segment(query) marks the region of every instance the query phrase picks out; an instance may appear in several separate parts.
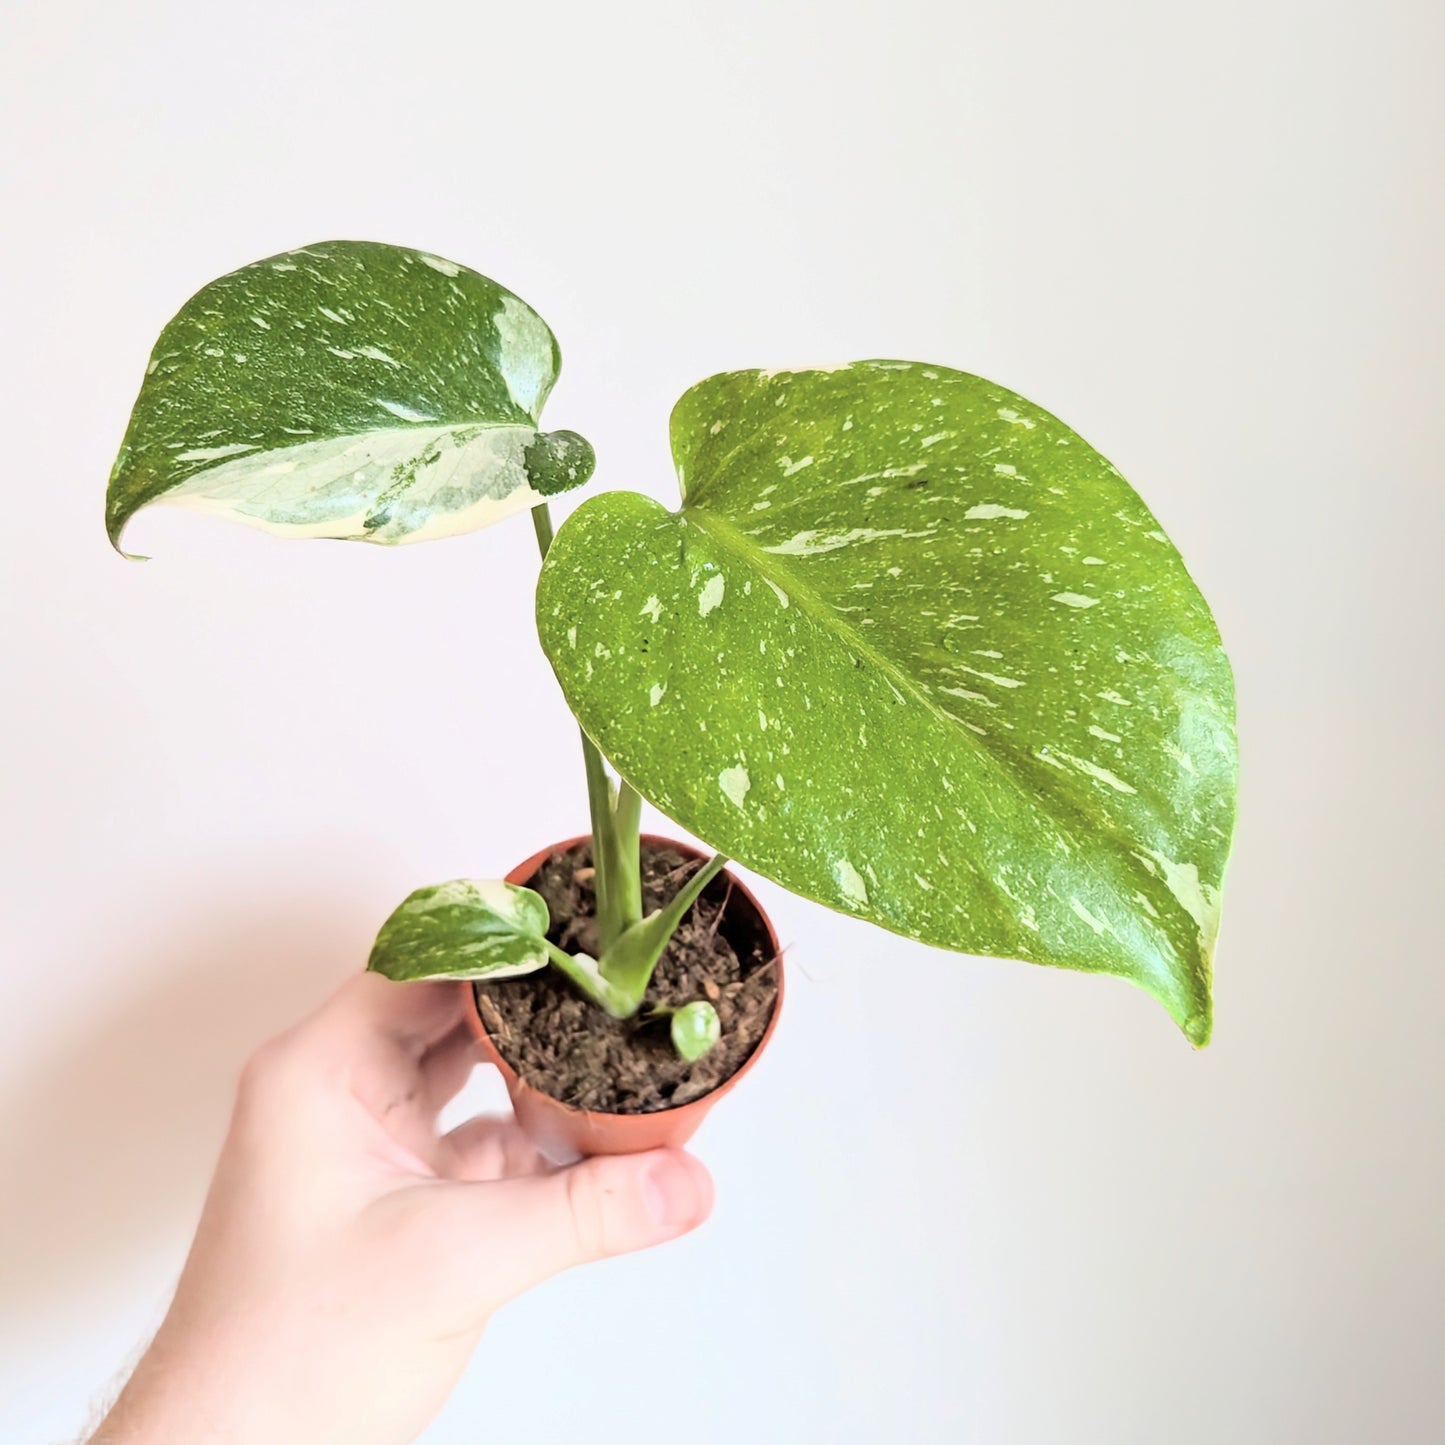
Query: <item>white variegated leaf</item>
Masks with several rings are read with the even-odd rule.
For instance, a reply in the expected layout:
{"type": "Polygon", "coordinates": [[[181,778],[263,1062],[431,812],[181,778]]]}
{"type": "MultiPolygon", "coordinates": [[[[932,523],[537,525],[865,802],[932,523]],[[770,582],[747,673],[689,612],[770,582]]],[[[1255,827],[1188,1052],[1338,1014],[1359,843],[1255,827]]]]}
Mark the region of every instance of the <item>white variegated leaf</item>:
{"type": "Polygon", "coordinates": [[[383,925],[372,948],[368,968],[398,982],[426,979],[495,979],[535,972],[550,961],[545,939],[550,920],[546,903],[534,890],[500,881],[463,879],[419,889],[408,896],[383,925]]]}
{"type": "Polygon", "coordinates": [[[516,296],[475,272],[428,254],[374,243],[332,242],[303,248],[242,268],[204,287],[166,327],[153,353],[110,484],[106,526],[116,545],[130,517],[146,505],[167,504],[224,516],[285,536],[338,538],[391,544],[431,539],[475,530],[585,481],[592,471],[591,448],[573,432],[539,433],[538,417],[561,364],[557,344],[542,319],[516,296]]]}

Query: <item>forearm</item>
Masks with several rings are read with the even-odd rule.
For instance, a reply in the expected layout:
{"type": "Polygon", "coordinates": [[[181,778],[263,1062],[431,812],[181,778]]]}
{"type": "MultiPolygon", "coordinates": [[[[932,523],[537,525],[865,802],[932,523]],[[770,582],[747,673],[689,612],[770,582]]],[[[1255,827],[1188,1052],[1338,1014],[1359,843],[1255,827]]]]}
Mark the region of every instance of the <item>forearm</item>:
{"type": "Polygon", "coordinates": [[[239,1309],[220,1322],[173,1313],[136,1366],[131,1377],[87,1445],[411,1445],[454,1385],[476,1340],[464,1337],[428,1339],[424,1330],[404,1341],[388,1337],[386,1326],[359,1318],[349,1304],[330,1314],[325,1300],[300,1287],[315,1309],[294,1309],[288,1300],[271,1309],[239,1309]]]}
{"type": "Polygon", "coordinates": [[[191,1352],[176,1349],[171,1333],[164,1326],[142,1357],[86,1445],[168,1445],[184,1441],[188,1445],[248,1445],[253,1436],[232,1405],[228,1409],[218,1372],[209,1375],[198,1369],[191,1352]]]}

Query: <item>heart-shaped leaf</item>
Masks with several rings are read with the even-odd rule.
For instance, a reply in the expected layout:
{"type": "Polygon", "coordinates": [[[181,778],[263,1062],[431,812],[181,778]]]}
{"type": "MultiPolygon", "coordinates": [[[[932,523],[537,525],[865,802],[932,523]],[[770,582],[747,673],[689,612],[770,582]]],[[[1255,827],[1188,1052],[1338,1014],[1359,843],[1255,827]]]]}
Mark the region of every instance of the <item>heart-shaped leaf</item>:
{"type": "Polygon", "coordinates": [[[798,893],[915,938],[953,949],[1124,975],[1155,994],[1196,1044],[1207,1041],[1220,883],[1232,832],[1236,768],[1232,677],[1208,608],[1158,523],[1113,466],[1049,413],[991,382],[941,367],[877,360],[830,371],[732,373],[710,378],[683,396],[672,416],[672,446],[686,500],[677,514],[636,493],[607,493],[581,506],[555,537],[537,594],[540,635],[571,707],[602,750],[645,797],[717,849],[798,893]]]}
{"type": "Polygon", "coordinates": [[[283,536],[337,538],[395,544],[473,531],[587,480],[594,464],[590,446],[573,432],[538,433],[539,413],[561,366],[557,343],[540,316],[516,296],[476,272],[429,254],[377,243],[339,241],[312,245],[241,268],[203,287],[168,324],[155,347],[109,486],[106,529],[115,546],[134,512],[158,502],[234,518],[283,536]]]}
{"type": "Polygon", "coordinates": [[[374,941],[367,968],[393,980],[502,978],[534,972],[550,962],[545,937],[550,920],[546,902],[530,889],[500,881],[456,880],[414,891],[388,918],[374,941]]]}

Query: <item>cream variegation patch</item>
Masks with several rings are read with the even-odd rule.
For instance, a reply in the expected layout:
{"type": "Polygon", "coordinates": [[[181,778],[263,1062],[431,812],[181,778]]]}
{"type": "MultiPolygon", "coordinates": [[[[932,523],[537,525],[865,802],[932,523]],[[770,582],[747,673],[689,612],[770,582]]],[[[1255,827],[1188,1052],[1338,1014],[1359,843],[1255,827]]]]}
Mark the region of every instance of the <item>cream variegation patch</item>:
{"type": "Polygon", "coordinates": [[[544,899],[528,889],[502,881],[459,879],[416,890],[393,912],[379,932],[367,967],[397,981],[427,978],[496,979],[525,975],[546,966],[549,960],[545,936],[549,920],[544,899]]]}
{"type": "Polygon", "coordinates": [[[528,427],[463,425],[433,426],[414,425],[383,428],[219,460],[155,500],[157,505],[170,505],[233,519],[285,537],[361,540],[387,544],[408,543],[467,533],[517,513],[544,500],[528,483],[523,454],[537,434],[528,427]]]}

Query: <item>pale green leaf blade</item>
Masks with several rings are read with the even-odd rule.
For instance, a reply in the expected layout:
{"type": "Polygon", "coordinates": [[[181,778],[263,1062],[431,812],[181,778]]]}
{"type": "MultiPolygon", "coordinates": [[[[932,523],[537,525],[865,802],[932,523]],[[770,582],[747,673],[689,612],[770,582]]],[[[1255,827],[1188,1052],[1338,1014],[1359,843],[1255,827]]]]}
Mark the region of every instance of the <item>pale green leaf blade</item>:
{"type": "Polygon", "coordinates": [[[530,889],[499,881],[463,879],[420,889],[409,895],[384,923],[372,948],[367,968],[394,980],[503,978],[537,971],[550,961],[544,938],[550,922],[547,905],[540,895],[530,889]]]}
{"type": "Polygon", "coordinates": [[[706,1000],[699,1000],[683,1005],[671,1017],[670,1034],[673,1047],[680,1057],[689,1062],[696,1062],[717,1044],[721,1036],[720,1018],[714,1006],[706,1000]]]}
{"type": "Polygon", "coordinates": [[[185,304],[157,341],[110,481],[106,528],[116,546],[129,519],[144,506],[161,503],[222,515],[284,536],[340,538],[390,544],[423,540],[475,530],[585,481],[592,471],[592,449],[573,432],[539,433],[537,419],[561,365],[557,342],[539,315],[511,292],[473,271],[430,254],[378,243],[338,241],[312,245],[249,265],[211,282],[185,304]]]}
{"type": "Polygon", "coordinates": [[[735,373],[712,378],[683,396],[673,414],[673,447],[687,501],[676,515],[635,494],[609,493],[583,505],[559,532],[543,569],[537,612],[544,646],[580,722],[638,791],[713,847],[800,894],[941,947],[1127,976],[1155,994],[1196,1044],[1207,1040],[1219,894],[1233,823],[1236,767],[1232,677],[1208,608],[1156,520],[1112,466],[1056,418],[1001,386],[942,367],[869,361],[827,372],[735,373]]]}

